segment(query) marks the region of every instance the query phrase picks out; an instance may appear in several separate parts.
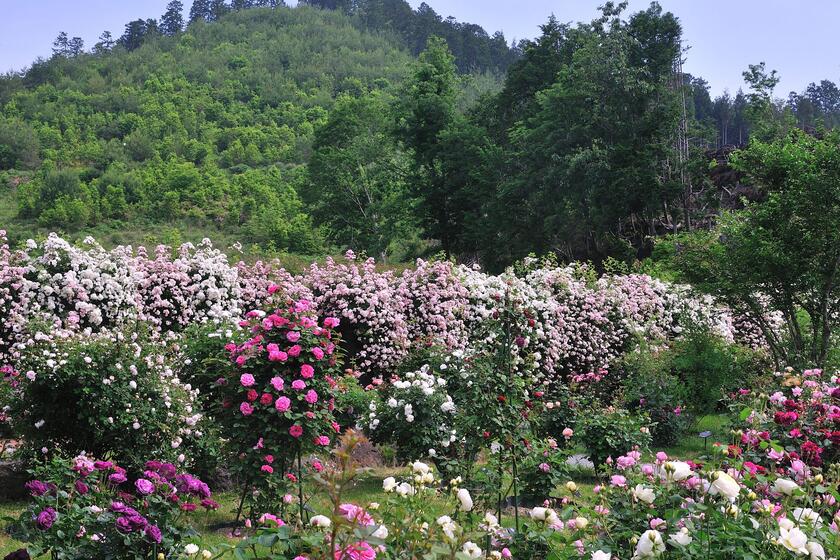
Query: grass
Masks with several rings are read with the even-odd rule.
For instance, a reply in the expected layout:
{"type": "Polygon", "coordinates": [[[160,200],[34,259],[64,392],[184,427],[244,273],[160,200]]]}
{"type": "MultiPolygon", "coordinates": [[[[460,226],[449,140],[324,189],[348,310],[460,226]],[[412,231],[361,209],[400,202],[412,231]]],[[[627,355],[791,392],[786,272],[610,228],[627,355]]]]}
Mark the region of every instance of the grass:
{"type": "MultiPolygon", "coordinates": [[[[238,540],[229,535],[231,526],[236,516],[238,497],[235,492],[222,492],[213,497],[221,504],[217,511],[192,514],[191,523],[201,537],[201,547],[212,549],[224,544],[233,544],[238,540]]],[[[724,441],[728,440],[729,420],[725,415],[714,414],[700,417],[691,431],[685,435],[679,445],[662,449],[671,457],[683,459],[699,459],[708,452],[715,441],[724,441]],[[697,435],[704,431],[713,432],[704,447],[704,440],[697,435]]],[[[403,473],[404,469],[386,468],[377,468],[362,474],[354,481],[353,486],[345,490],[344,497],[349,502],[365,504],[382,499],[382,480],[388,476],[397,476],[403,473]]],[[[573,477],[583,496],[592,496],[592,489],[596,482],[591,474],[583,472],[573,477]]],[[[25,507],[25,502],[0,502],[0,518],[18,517],[25,507]]],[[[0,531],[0,557],[24,546],[0,531]]],[[[322,511],[328,506],[323,496],[317,494],[311,505],[315,511],[322,511]]]]}

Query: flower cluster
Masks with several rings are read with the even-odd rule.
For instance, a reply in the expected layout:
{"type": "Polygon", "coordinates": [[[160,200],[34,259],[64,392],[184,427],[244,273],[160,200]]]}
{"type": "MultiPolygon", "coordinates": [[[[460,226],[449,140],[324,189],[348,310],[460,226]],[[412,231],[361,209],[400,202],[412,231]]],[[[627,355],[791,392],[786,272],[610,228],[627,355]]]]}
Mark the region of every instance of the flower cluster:
{"type": "Polygon", "coordinates": [[[277,494],[284,491],[284,480],[298,480],[302,474],[299,467],[297,474],[293,473],[293,460],[305,451],[329,448],[332,439],[341,430],[333,415],[334,401],[332,393],[336,383],[336,341],[332,331],[341,324],[339,318],[329,317],[319,323],[308,300],[288,301],[284,307],[268,307],[272,311],[251,310],[240,324],[251,336],[241,344],[229,343],[226,347],[233,366],[229,375],[219,378],[217,383],[223,400],[223,414],[219,417],[232,447],[238,454],[236,469],[240,470],[244,480],[253,481],[254,486],[261,491],[268,505],[276,502],[277,494]]]}
{"type": "Polygon", "coordinates": [[[834,463],[840,455],[840,384],[837,376],[829,376],[819,369],[804,370],[801,374],[789,368],[774,375],[774,384],[765,393],[743,388],[733,396],[732,408],[740,429],[740,447],[731,449],[731,453],[746,453],[753,462],[773,470],[794,464],[816,466],[834,463]]]}
{"type": "Polygon", "coordinates": [[[115,330],[88,336],[49,336],[37,333],[21,353],[16,375],[10,374],[8,381],[13,386],[9,405],[12,424],[30,450],[37,455],[88,451],[101,456],[114,453],[128,463],[148,453],[183,463],[189,459],[185,443],[202,437],[201,424],[202,415],[196,404],[197,392],[179,379],[165,349],[139,333],[115,330]]]}
{"type": "Polygon", "coordinates": [[[372,258],[358,264],[352,251],[346,254],[346,263],[338,263],[329,257],[324,265],[312,264],[303,280],[312,290],[313,302],[321,316],[329,315],[341,318],[343,327],[341,333],[345,343],[355,349],[349,357],[353,359],[357,368],[363,372],[383,372],[397,365],[407,354],[409,347],[409,335],[404,303],[396,287],[396,283],[392,271],[378,272],[372,258]]]}
{"type": "MultiPolygon", "coordinates": [[[[790,554],[824,560],[837,554],[836,500],[828,489],[832,485],[820,474],[798,475],[788,468],[776,473],[758,473],[748,462],[723,456],[722,464],[712,461],[703,465],[689,461],[673,460],[660,451],[652,462],[643,462],[639,455],[631,453],[618,458],[608,482],[595,487],[595,504],[585,503],[573,489],[563,500],[568,506],[565,520],[557,519],[552,525],[561,532],[575,516],[584,518],[590,530],[582,539],[581,548],[590,549],[593,558],[658,558],[671,551],[679,557],[701,557],[709,550],[727,550],[732,557],[750,555],[767,558],[790,554]]],[[[575,528],[580,529],[581,523],[575,520],[575,528]]]]}
{"type": "Polygon", "coordinates": [[[181,513],[193,511],[200,506],[206,509],[218,508],[207,485],[192,475],[180,473],[172,463],[148,461],[139,477],[130,477],[126,470],[111,461],[102,461],[81,454],[70,461],[58,458],[36,471],[36,478],[25,484],[33,501],[13,528],[14,536],[31,543],[30,552],[35,556],[47,551],[58,557],[98,559],[148,557],[159,552],[167,556],[179,549],[181,540],[186,533],[181,513]]]}
{"type": "Polygon", "coordinates": [[[379,399],[371,401],[369,414],[363,420],[363,424],[373,441],[395,442],[398,456],[404,460],[419,456],[434,456],[457,440],[457,432],[454,422],[458,407],[447,390],[447,377],[458,374],[448,370],[458,368],[457,363],[453,364],[451,359],[445,359],[435,365],[424,364],[418,371],[411,371],[380,386],[379,399]]]}

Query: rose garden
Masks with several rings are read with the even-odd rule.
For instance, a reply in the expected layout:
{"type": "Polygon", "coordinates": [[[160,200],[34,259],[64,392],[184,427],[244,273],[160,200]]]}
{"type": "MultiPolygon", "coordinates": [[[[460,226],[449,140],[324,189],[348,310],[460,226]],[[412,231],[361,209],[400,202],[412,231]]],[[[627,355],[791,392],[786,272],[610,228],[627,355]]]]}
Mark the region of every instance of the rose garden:
{"type": "Polygon", "coordinates": [[[198,246],[104,249],[91,239],[75,246],[54,235],[19,249],[0,248],[1,398],[6,460],[28,471],[24,498],[4,503],[10,537],[0,541],[9,558],[194,558],[367,560],[396,558],[830,558],[840,553],[837,455],[840,444],[840,389],[836,372],[781,366],[765,333],[784,333],[784,317],[768,308],[759,316],[740,313],[693,289],[640,274],[599,274],[585,264],[559,266],[548,260],[528,259],[498,276],[446,261],[420,261],[400,273],[351,254],[316,264],[294,276],[274,262],[234,263],[207,242],[198,246]]]}

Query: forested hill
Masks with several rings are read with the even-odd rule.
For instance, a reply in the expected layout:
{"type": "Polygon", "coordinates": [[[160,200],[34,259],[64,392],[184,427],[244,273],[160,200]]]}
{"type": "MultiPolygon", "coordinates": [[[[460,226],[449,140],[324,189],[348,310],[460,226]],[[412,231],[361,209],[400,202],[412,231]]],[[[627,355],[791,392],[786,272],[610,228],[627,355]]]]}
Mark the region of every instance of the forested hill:
{"type": "MultiPolygon", "coordinates": [[[[228,10],[225,14],[200,13],[202,2],[198,0],[192,11],[193,21],[177,22],[178,31],[166,29],[167,19],[129,21],[122,37],[113,40],[107,32],[92,49],[84,49],[79,40],[59,36],[51,59],[36,61],[27,71],[0,78],[0,223],[15,238],[31,234],[35,227],[81,233],[97,225],[99,235],[113,233],[113,241],[133,241],[127,232],[157,230],[160,224],[208,233],[300,252],[323,251],[323,233],[313,224],[300,199],[315,131],[324,124],[335,99],[377,93],[383,99],[390,97],[410,70],[418,27],[404,28],[405,38],[385,22],[384,8],[408,6],[403,0],[380,2],[363,13],[351,14],[309,6],[228,10]]],[[[468,97],[497,84],[499,79],[487,76],[465,77],[463,90],[468,97]]]]}

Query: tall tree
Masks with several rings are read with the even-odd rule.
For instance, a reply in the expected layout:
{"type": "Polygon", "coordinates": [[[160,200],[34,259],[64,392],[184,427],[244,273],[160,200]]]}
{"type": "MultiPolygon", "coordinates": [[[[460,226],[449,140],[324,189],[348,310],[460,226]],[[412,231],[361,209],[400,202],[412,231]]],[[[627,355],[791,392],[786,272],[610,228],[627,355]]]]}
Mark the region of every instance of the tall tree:
{"type": "Polygon", "coordinates": [[[69,40],[68,35],[65,31],[61,31],[53,43],[53,56],[66,56],[68,52],[69,44],[69,40]]]}
{"type": "Polygon", "coordinates": [[[168,4],[165,12],[161,18],[160,30],[164,35],[173,36],[182,31],[184,22],[183,21],[183,3],[179,0],[171,0],[168,4]]]}
{"type": "Polygon", "coordinates": [[[456,87],[457,82],[454,59],[445,41],[438,37],[431,37],[428,41],[426,50],[421,53],[414,74],[407,82],[402,93],[402,104],[399,134],[405,145],[414,152],[414,174],[413,183],[419,202],[420,214],[428,236],[440,241],[442,249],[448,254],[452,253],[456,239],[454,225],[457,210],[452,205],[451,194],[441,172],[441,149],[440,136],[453,122],[455,115],[456,87]]]}
{"type": "Polygon", "coordinates": [[[193,0],[189,15],[189,24],[199,20],[208,21],[211,19],[210,0],[193,0]]]}
{"type": "Polygon", "coordinates": [[[142,44],[147,32],[147,21],[142,19],[137,19],[126,24],[124,33],[118,41],[121,46],[130,51],[140,47],[142,44]]]}
{"type": "Polygon", "coordinates": [[[109,51],[114,47],[115,42],[112,36],[111,32],[106,30],[99,36],[98,41],[93,48],[94,53],[101,54],[109,51]]]}
{"type": "Polygon", "coordinates": [[[209,9],[210,13],[210,20],[215,21],[219,19],[223,16],[230,11],[230,6],[223,0],[210,0],[210,5],[209,9]]]}
{"type": "Polygon", "coordinates": [[[357,97],[343,95],[337,100],[326,123],[316,131],[312,157],[308,169],[310,188],[306,190],[306,197],[311,205],[313,217],[319,222],[327,225],[328,238],[339,246],[363,250],[385,261],[397,247],[415,232],[408,186],[410,157],[398,147],[392,135],[392,100],[384,93],[376,91],[357,97]]]}
{"type": "Polygon", "coordinates": [[[231,5],[231,9],[235,11],[247,9],[251,8],[255,6],[254,0],[232,0],[231,5]]]}

